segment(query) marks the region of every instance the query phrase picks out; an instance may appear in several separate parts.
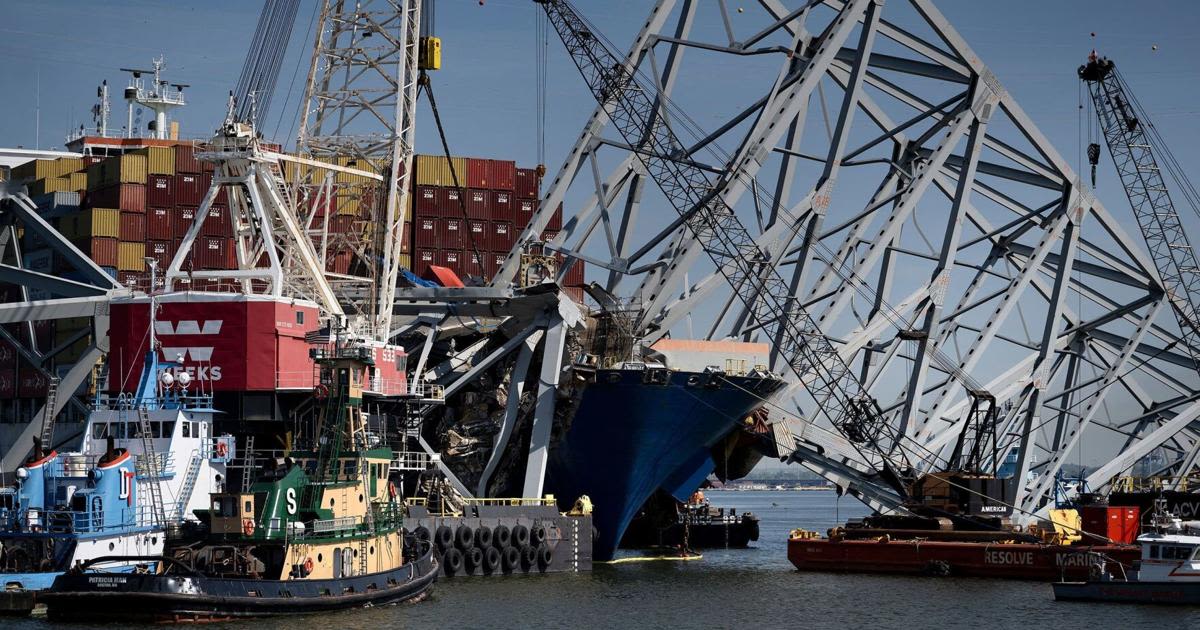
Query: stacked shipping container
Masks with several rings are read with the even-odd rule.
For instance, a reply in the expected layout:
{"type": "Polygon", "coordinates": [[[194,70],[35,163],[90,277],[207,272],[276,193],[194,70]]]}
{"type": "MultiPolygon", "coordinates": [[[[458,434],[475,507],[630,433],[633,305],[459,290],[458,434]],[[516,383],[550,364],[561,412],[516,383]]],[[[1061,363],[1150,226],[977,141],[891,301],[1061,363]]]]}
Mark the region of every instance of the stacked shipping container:
{"type": "MultiPolygon", "coordinates": [[[[413,211],[411,220],[414,247],[413,270],[420,275],[432,264],[449,267],[460,275],[490,279],[497,271],[519,235],[529,223],[538,205],[540,177],[536,169],[517,168],[513,161],[431,156],[416,156],[414,163],[413,211]]],[[[584,283],[582,265],[575,265],[568,277],[566,287],[578,287],[584,283]]],[[[555,233],[562,228],[562,207],[553,214],[546,233],[555,233]]]]}

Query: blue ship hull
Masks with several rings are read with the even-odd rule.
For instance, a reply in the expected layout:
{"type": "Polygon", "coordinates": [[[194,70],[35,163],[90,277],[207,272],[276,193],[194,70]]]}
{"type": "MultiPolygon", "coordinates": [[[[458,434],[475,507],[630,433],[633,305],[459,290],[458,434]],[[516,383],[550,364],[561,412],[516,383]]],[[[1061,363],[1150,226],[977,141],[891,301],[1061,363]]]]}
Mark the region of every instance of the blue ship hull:
{"type": "Polygon", "coordinates": [[[589,495],[594,506],[593,521],[598,533],[593,548],[594,558],[601,561],[611,559],[625,530],[644,502],[660,487],[681,499],[686,499],[715,467],[709,450],[782,385],[781,380],[711,375],[693,372],[672,372],[665,384],[643,383],[643,372],[631,370],[599,370],[595,381],[586,386],[568,430],[552,451],[547,478],[548,491],[570,506],[580,495],[589,495]]]}

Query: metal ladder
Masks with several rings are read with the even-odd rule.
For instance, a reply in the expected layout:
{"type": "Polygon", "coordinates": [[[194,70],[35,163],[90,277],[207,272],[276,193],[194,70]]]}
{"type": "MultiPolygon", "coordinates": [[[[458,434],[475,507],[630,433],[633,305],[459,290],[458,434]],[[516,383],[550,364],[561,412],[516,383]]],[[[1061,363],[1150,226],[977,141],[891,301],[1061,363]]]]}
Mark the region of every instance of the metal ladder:
{"type": "Polygon", "coordinates": [[[55,409],[59,383],[59,378],[52,377],[49,384],[45,405],[43,411],[41,441],[42,447],[48,451],[53,448],[52,441],[56,416],[55,409]]]}
{"type": "Polygon", "coordinates": [[[197,449],[193,454],[188,467],[178,499],[175,521],[182,522],[186,515],[186,509],[196,484],[203,459],[202,454],[197,449]]]}
{"type": "Polygon", "coordinates": [[[150,512],[151,524],[157,526],[165,524],[161,485],[160,484],[162,463],[154,451],[149,414],[145,406],[138,406],[137,411],[139,422],[140,435],[143,447],[143,474],[147,481],[146,485],[150,496],[150,512]]]}
{"type": "Polygon", "coordinates": [[[254,461],[254,436],[250,435],[246,437],[245,450],[243,457],[243,465],[241,491],[247,493],[253,479],[254,461]]]}

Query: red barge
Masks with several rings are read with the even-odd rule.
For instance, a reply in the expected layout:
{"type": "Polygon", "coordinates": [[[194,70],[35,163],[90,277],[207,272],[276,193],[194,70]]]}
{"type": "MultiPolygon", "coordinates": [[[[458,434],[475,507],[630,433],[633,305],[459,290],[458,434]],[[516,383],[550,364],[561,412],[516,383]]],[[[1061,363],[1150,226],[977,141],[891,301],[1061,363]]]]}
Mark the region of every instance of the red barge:
{"type": "Polygon", "coordinates": [[[833,538],[817,537],[798,529],[788,540],[788,559],[797,569],[803,571],[857,572],[897,574],[1002,578],[1046,581],[1087,579],[1093,572],[1092,567],[1110,566],[1118,563],[1130,567],[1141,553],[1136,545],[1117,544],[1095,545],[1071,545],[1001,541],[957,541],[914,538],[894,539],[892,534],[883,534],[877,537],[849,539],[839,537],[835,529],[833,538]]]}

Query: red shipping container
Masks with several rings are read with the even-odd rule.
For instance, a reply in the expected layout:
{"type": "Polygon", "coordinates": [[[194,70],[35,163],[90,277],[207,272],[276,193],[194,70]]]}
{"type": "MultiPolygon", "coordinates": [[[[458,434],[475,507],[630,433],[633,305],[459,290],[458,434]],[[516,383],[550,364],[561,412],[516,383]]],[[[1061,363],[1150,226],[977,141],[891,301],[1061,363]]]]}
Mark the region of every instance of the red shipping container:
{"type": "Polygon", "coordinates": [[[569,287],[575,287],[585,285],[585,278],[584,274],[585,266],[583,262],[577,260],[568,270],[564,280],[564,286],[569,287]]]}
{"type": "Polygon", "coordinates": [[[492,221],[491,240],[490,249],[496,252],[506,252],[512,248],[514,242],[515,236],[511,222],[503,221],[492,221]]]}
{"type": "Polygon", "coordinates": [[[146,187],[142,184],[116,184],[87,193],[87,207],[98,208],[119,209],[123,211],[134,212],[144,212],[146,208],[146,187]]]}
{"type": "Polygon", "coordinates": [[[175,238],[182,238],[193,225],[197,209],[195,206],[177,206],[174,211],[174,217],[173,222],[175,238]]]}
{"type": "Polygon", "coordinates": [[[483,277],[485,269],[484,259],[489,255],[485,253],[478,253],[468,248],[464,253],[464,257],[462,261],[461,270],[463,274],[483,277]]]}
{"type": "Polygon", "coordinates": [[[465,158],[467,174],[466,180],[468,188],[491,188],[490,182],[491,178],[491,167],[490,160],[471,158],[465,158]]]}
{"type": "Polygon", "coordinates": [[[437,244],[441,248],[447,248],[460,249],[464,246],[465,234],[465,223],[463,219],[453,218],[441,218],[440,242],[437,244]]]}
{"type": "Polygon", "coordinates": [[[155,259],[159,267],[160,271],[165,270],[172,260],[176,251],[175,242],[172,240],[148,240],[146,243],[146,255],[155,259]]]}
{"type": "Polygon", "coordinates": [[[413,271],[419,275],[423,274],[429,265],[435,265],[439,264],[439,259],[437,249],[427,248],[423,249],[418,247],[415,255],[413,259],[413,271]]]}
{"type": "Polygon", "coordinates": [[[44,397],[48,394],[49,378],[38,370],[33,368],[23,368],[19,371],[18,392],[18,397],[31,397],[33,398],[44,397]]]}
{"type": "Polygon", "coordinates": [[[223,206],[214,204],[209,209],[202,228],[201,233],[206,236],[211,236],[232,237],[232,230],[230,214],[228,208],[223,206]]]}
{"type": "Polygon", "coordinates": [[[204,236],[197,239],[193,245],[192,252],[193,268],[200,270],[219,270],[228,268],[227,262],[230,251],[227,245],[228,239],[222,237],[204,236]]]}
{"type": "Polygon", "coordinates": [[[33,322],[34,332],[38,347],[43,351],[48,350],[54,347],[55,333],[55,320],[40,320],[33,322]]]}
{"type": "Polygon", "coordinates": [[[206,191],[203,184],[203,176],[198,173],[182,173],[176,175],[174,184],[175,204],[178,206],[199,206],[206,191]]]}
{"type": "Polygon", "coordinates": [[[436,186],[415,186],[414,195],[414,207],[416,216],[439,216],[441,212],[439,208],[439,192],[436,186]]]}
{"type": "Polygon", "coordinates": [[[463,197],[463,193],[460,189],[454,188],[439,188],[437,191],[437,207],[434,212],[439,216],[462,218],[466,210],[463,197]]]}
{"type": "Polygon", "coordinates": [[[516,166],[514,161],[500,160],[490,160],[490,167],[491,179],[489,187],[495,190],[513,191],[515,186],[516,172],[516,166]]]}
{"type": "Polygon", "coordinates": [[[14,346],[4,339],[0,339],[0,369],[15,370],[17,363],[17,352],[14,346]]]}
{"type": "MultiPolygon", "coordinates": [[[[1081,520],[1081,526],[1084,532],[1108,539],[1116,543],[1132,544],[1140,533],[1140,511],[1139,507],[1115,506],[1084,506],[1079,508],[1081,520]]],[[[1104,541],[1087,540],[1085,535],[1085,542],[1093,544],[1099,544],[1104,541]]]]}
{"type": "Polygon", "coordinates": [[[175,176],[169,175],[148,175],[147,186],[147,205],[153,207],[169,207],[175,205],[174,192],[174,184],[175,176]]]}
{"type": "Polygon", "coordinates": [[[493,253],[487,256],[490,264],[486,270],[489,278],[495,275],[503,265],[507,255],[506,253],[493,253]]]}
{"type": "Polygon", "coordinates": [[[515,212],[512,193],[507,191],[498,191],[491,192],[492,212],[493,219],[515,222],[517,218],[515,212]]]}
{"type": "Polygon", "coordinates": [[[328,271],[339,274],[347,274],[349,269],[352,258],[352,252],[347,250],[343,250],[326,259],[326,266],[328,271]]]}
{"type": "Polygon", "coordinates": [[[513,218],[515,225],[519,228],[524,228],[531,220],[532,216],[537,209],[538,203],[536,199],[517,199],[514,205],[513,218]]]}
{"type": "Polygon", "coordinates": [[[173,213],[172,209],[160,207],[156,208],[152,207],[147,209],[146,216],[146,232],[147,238],[152,239],[168,240],[174,237],[175,233],[173,213]]]}
{"type": "Polygon", "coordinates": [[[494,219],[491,207],[491,196],[487,190],[470,189],[466,193],[466,209],[468,218],[479,219],[486,219],[490,220],[494,219]]]}
{"type": "Polygon", "coordinates": [[[557,237],[560,232],[552,230],[545,230],[542,234],[542,240],[546,242],[550,242],[557,237]]]}
{"type": "Polygon", "coordinates": [[[191,144],[185,143],[176,145],[175,166],[176,173],[183,173],[198,174],[202,172],[203,168],[201,162],[195,158],[194,150],[191,144]]]}
{"type": "MultiPolygon", "coordinates": [[[[207,171],[201,175],[200,182],[202,189],[201,194],[206,195],[212,184],[213,177],[213,173],[207,171]]],[[[219,190],[214,200],[213,204],[227,205],[228,201],[228,186],[222,186],[219,190]]]]}
{"type": "Polygon", "coordinates": [[[146,239],[146,217],[145,213],[124,212],[120,212],[119,236],[120,240],[126,242],[144,242],[146,239]]]}
{"type": "Polygon", "coordinates": [[[429,217],[421,217],[414,220],[415,240],[415,246],[419,249],[437,248],[440,235],[439,223],[444,219],[429,217]]]}
{"type": "Polygon", "coordinates": [[[0,367],[0,399],[8,400],[16,397],[17,389],[17,373],[14,367],[0,367]]]}
{"type": "Polygon", "coordinates": [[[540,178],[538,177],[536,169],[516,169],[515,174],[515,193],[518,199],[535,199],[539,197],[540,178]]]}
{"type": "Polygon", "coordinates": [[[149,274],[142,272],[120,271],[118,274],[118,280],[125,288],[139,289],[145,291],[149,289],[149,274]]]}
{"type": "Polygon", "coordinates": [[[328,229],[329,233],[340,234],[345,234],[353,231],[356,223],[362,221],[356,217],[345,215],[338,215],[330,218],[328,229]]]}
{"type": "Polygon", "coordinates": [[[464,247],[471,249],[489,250],[490,246],[490,241],[488,220],[470,219],[467,222],[467,230],[464,234],[464,247]]]}
{"type": "Polygon", "coordinates": [[[461,250],[453,249],[444,249],[440,251],[441,265],[449,268],[457,273],[461,273],[461,264],[463,261],[463,254],[461,250]]]}
{"type": "Polygon", "coordinates": [[[94,237],[73,241],[76,247],[83,253],[87,255],[99,266],[116,267],[118,258],[118,239],[109,237],[94,237]]]}
{"type": "Polygon", "coordinates": [[[556,210],[555,210],[547,224],[546,229],[553,230],[561,230],[563,223],[563,208],[561,202],[556,210]]]}

